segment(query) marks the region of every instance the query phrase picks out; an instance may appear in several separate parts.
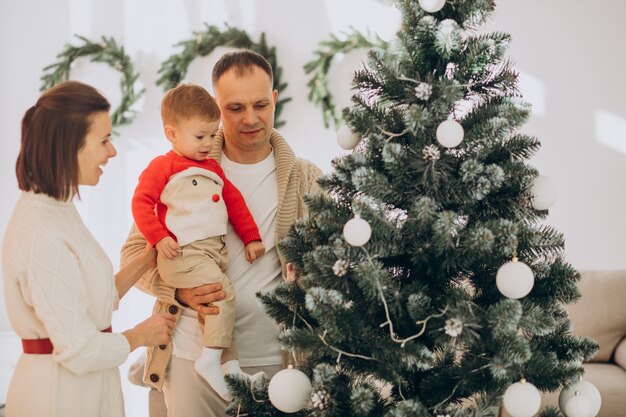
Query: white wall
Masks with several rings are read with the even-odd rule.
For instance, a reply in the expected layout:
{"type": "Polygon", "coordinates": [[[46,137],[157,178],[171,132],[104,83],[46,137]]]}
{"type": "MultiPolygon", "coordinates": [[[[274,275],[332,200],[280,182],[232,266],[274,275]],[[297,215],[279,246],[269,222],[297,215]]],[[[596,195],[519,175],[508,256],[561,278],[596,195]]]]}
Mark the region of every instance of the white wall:
{"type": "MultiPolygon", "coordinates": [[[[55,60],[55,55],[78,33],[95,40],[103,34],[121,40],[139,72],[147,90],[141,114],[131,126],[120,128],[115,144],[119,156],[110,162],[99,187],[84,192],[80,210],[87,224],[117,266],[119,251],[131,223],[129,203],[137,176],[150,158],[168,148],[161,134],[158,108],[162,90],[154,85],[160,63],[177,50],[171,45],[190,36],[193,30],[202,30],[204,22],[220,25],[225,21],[257,38],[264,30],[270,45],[275,45],[288,87],[281,93],[294,99],[286,105],[282,118],[289,122],[281,130],[298,153],[329,171],[331,158],[340,154],[332,129],[323,128],[321,112],[307,101],[307,77],[301,69],[321,40],[354,27],[389,39],[399,26],[399,14],[383,0],[127,0],[96,1],[92,0],[0,0],[0,236],[4,231],[18,193],[13,169],[19,146],[19,126],[23,113],[39,96],[41,69],[55,60]]],[[[523,95],[534,104],[534,115],[522,131],[538,137],[544,146],[533,161],[541,172],[555,179],[560,189],[560,198],[553,207],[548,222],[565,234],[568,259],[579,269],[625,268],[626,219],[621,215],[626,197],[621,185],[626,175],[626,88],[621,77],[626,71],[626,55],[622,53],[626,31],[620,19],[626,14],[626,3],[620,0],[598,0],[592,3],[561,0],[501,0],[490,28],[512,33],[513,41],[509,54],[522,76],[523,95]]],[[[77,62],[73,75],[100,88],[116,107],[118,102],[117,73],[105,66],[77,62]]],[[[123,301],[113,326],[121,331],[149,314],[152,299],[133,290],[123,301]]],[[[192,63],[189,80],[210,87],[209,71],[220,52],[192,63]]],[[[125,385],[128,416],[145,415],[145,391],[125,385]]],[[[0,402],[4,399],[9,372],[0,368],[0,402]]],[[[0,329],[9,330],[4,310],[0,314],[0,329]]],[[[339,75],[347,64],[338,62],[331,72],[339,75]]]]}
{"type": "Polygon", "coordinates": [[[527,91],[537,96],[542,108],[525,127],[524,131],[538,137],[544,146],[533,161],[540,170],[556,180],[560,189],[560,196],[547,221],[565,234],[567,259],[578,269],[601,269],[624,268],[626,264],[626,220],[623,209],[626,202],[626,191],[622,185],[626,176],[626,86],[623,82],[626,66],[623,42],[626,32],[622,17],[626,15],[626,2],[619,0],[602,0],[591,3],[560,0],[547,2],[533,0],[529,1],[500,1],[493,27],[511,33],[514,38],[510,53],[518,69],[533,80],[525,85],[527,91]]]}
{"type": "MultiPolygon", "coordinates": [[[[327,172],[330,168],[330,159],[342,152],[335,142],[333,130],[324,128],[321,114],[307,99],[307,77],[302,69],[319,42],[331,33],[339,33],[353,27],[364,32],[369,29],[389,38],[394,34],[399,23],[397,11],[374,0],[327,1],[251,0],[113,0],[106,2],[91,0],[0,0],[0,138],[0,236],[3,234],[18,194],[14,166],[19,147],[20,122],[24,112],[38,98],[42,68],[53,62],[66,43],[75,41],[73,35],[77,33],[94,40],[105,34],[121,40],[147,89],[141,113],[131,126],[121,128],[114,142],[119,155],[109,162],[98,188],[81,190],[82,198],[79,209],[87,225],[105,249],[116,267],[119,263],[119,250],[131,226],[130,200],[139,173],[151,158],[167,149],[167,142],[162,136],[159,109],[162,90],[154,84],[161,62],[178,50],[171,45],[194,36],[191,31],[204,29],[203,22],[221,26],[224,22],[246,31],[256,41],[262,31],[266,33],[268,44],[277,47],[278,61],[284,72],[283,79],[289,86],[281,93],[294,99],[286,105],[282,118],[289,121],[281,130],[299,154],[315,162],[327,172]]],[[[117,106],[120,96],[117,86],[119,75],[105,65],[77,61],[72,75],[97,87],[117,106]]],[[[126,329],[150,314],[153,299],[132,289],[114,317],[113,328],[119,330],[126,329]]],[[[146,416],[146,390],[131,385],[123,378],[128,416],[146,416]]],[[[222,49],[208,57],[196,60],[191,66],[188,80],[210,87],[210,70],[222,49]]],[[[3,308],[0,312],[0,351],[15,358],[19,341],[11,331],[3,308]]],[[[10,374],[10,359],[0,361],[0,402],[4,401],[10,374]]],[[[123,376],[138,352],[122,368],[123,376]]],[[[333,73],[341,68],[338,64],[333,73]]]]}

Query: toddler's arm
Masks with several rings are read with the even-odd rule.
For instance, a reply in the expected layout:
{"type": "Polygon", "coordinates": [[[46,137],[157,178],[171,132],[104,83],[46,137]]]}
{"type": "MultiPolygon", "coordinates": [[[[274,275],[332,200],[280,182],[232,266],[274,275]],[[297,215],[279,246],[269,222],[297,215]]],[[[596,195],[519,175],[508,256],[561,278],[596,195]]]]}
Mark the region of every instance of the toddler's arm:
{"type": "Polygon", "coordinates": [[[172,237],[168,236],[162,239],[156,244],[156,248],[159,253],[169,259],[173,259],[178,255],[178,251],[180,247],[176,241],[172,237]]]}

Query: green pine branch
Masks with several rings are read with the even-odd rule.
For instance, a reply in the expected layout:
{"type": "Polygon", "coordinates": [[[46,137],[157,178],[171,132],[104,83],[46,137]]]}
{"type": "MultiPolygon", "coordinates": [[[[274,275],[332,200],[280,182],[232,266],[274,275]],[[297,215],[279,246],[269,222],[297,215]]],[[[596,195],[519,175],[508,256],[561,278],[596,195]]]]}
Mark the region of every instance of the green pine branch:
{"type": "Polygon", "coordinates": [[[139,73],[135,72],[131,59],[126,53],[122,45],[118,45],[116,40],[111,37],[102,36],[101,41],[96,43],[81,35],[74,35],[83,43],[78,45],[66,44],[64,48],[57,56],[57,61],[43,68],[41,91],[45,90],[70,79],[72,66],[77,58],[88,58],[93,62],[100,62],[106,64],[113,69],[121,73],[120,85],[121,95],[121,102],[111,115],[112,125],[115,127],[130,124],[137,117],[137,110],[132,108],[145,93],[145,88],[139,88],[139,73]]]}
{"type": "Polygon", "coordinates": [[[341,38],[333,34],[330,35],[330,39],[321,41],[318,48],[314,52],[315,58],[305,64],[304,69],[306,74],[313,74],[308,83],[309,90],[308,99],[315,105],[321,108],[323,117],[324,125],[328,128],[331,122],[337,127],[342,124],[342,118],[341,111],[337,109],[332,95],[328,87],[328,74],[334,58],[339,54],[345,54],[351,51],[362,48],[370,49],[373,48],[385,48],[387,44],[380,38],[373,40],[352,28],[351,33],[344,33],[341,38]]]}

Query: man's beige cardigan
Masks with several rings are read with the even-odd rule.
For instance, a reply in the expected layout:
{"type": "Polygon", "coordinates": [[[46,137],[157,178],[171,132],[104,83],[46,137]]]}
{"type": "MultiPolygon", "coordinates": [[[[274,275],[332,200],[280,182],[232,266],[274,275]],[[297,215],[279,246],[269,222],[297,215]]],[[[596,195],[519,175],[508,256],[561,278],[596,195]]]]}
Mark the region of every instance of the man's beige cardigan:
{"type": "MultiPolygon", "coordinates": [[[[276,241],[280,242],[294,222],[307,214],[302,198],[304,194],[321,190],[315,180],[323,173],[315,165],[308,161],[296,157],[293,151],[285,140],[277,131],[273,129],[270,139],[276,162],[276,170],[278,185],[278,200],[276,220],[276,241]]],[[[161,279],[155,267],[143,275],[136,284],[139,289],[157,297],[153,311],[157,313],[168,311],[176,316],[177,321],[182,311],[181,306],[174,298],[175,288],[166,285],[161,279]]],[[[144,381],[149,385],[161,390],[165,379],[165,374],[170,358],[172,348],[171,344],[149,348],[147,356],[144,374],[144,381]]],[[[128,238],[122,249],[121,260],[121,267],[127,263],[144,249],[146,241],[133,224],[128,238]]],[[[215,145],[210,156],[218,161],[222,158],[223,133],[220,129],[215,139],[215,145]]],[[[284,276],[286,276],[286,267],[283,257],[279,256],[284,276]]],[[[289,356],[286,352],[283,356],[284,367],[289,356]]]]}

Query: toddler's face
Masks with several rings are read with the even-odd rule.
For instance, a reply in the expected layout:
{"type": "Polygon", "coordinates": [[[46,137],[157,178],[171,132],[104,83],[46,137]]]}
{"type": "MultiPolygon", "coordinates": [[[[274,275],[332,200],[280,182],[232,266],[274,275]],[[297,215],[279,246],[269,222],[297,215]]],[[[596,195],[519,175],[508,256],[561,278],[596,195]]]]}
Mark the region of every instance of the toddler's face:
{"type": "Polygon", "coordinates": [[[214,145],[214,138],[219,126],[219,120],[209,120],[198,118],[193,118],[188,120],[183,120],[178,123],[174,129],[174,137],[171,141],[173,146],[174,151],[187,158],[199,161],[206,160],[214,145]]]}

